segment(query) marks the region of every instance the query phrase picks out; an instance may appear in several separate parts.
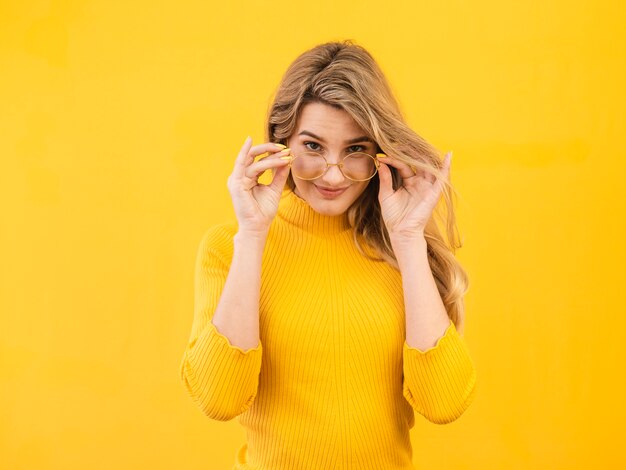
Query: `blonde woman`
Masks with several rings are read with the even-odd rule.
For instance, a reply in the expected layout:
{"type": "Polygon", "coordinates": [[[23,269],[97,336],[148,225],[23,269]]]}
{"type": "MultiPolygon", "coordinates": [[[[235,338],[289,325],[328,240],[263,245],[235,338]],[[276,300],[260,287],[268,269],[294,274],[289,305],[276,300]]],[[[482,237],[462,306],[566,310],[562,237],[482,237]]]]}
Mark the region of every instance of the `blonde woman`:
{"type": "Polygon", "coordinates": [[[441,159],[437,150],[408,127],[386,80],[371,54],[352,41],[324,43],[301,54],[286,70],[269,109],[266,142],[254,146],[248,137],[237,157],[228,184],[237,219],[210,227],[202,237],[196,261],[195,310],[191,333],[180,367],[181,380],[190,396],[206,416],[223,422],[237,417],[247,432],[247,440],[234,454],[234,469],[412,469],[410,433],[416,412],[432,423],[451,423],[464,413],[476,394],[476,369],[463,338],[463,297],[468,287],[468,277],[453,255],[457,246],[450,174],[451,153],[441,159]],[[259,184],[258,177],[268,169],[273,173],[271,184],[259,184]],[[441,213],[440,199],[447,210],[441,213]]]}

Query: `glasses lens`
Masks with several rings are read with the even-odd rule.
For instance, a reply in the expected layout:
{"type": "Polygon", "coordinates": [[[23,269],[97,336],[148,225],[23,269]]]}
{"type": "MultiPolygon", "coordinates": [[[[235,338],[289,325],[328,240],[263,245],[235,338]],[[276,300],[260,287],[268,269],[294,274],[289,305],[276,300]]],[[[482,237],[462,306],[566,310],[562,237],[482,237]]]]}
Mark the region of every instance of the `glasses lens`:
{"type": "Polygon", "coordinates": [[[297,155],[297,157],[292,162],[291,170],[294,176],[303,179],[314,179],[320,177],[324,172],[326,168],[326,162],[320,154],[311,152],[305,152],[297,155]]]}
{"type": "Polygon", "coordinates": [[[376,165],[373,157],[365,153],[356,152],[349,155],[343,160],[343,171],[345,176],[350,179],[357,180],[366,180],[372,177],[376,172],[376,165]]]}

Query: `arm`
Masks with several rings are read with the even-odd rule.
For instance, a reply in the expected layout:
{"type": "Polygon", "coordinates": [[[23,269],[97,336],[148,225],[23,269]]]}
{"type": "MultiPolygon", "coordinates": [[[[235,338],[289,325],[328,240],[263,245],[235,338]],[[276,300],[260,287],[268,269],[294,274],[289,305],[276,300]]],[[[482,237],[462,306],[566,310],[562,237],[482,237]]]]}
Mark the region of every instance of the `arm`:
{"type": "Polygon", "coordinates": [[[250,235],[239,232],[234,237],[234,253],[229,273],[217,308],[213,317],[212,322],[222,334],[226,336],[233,345],[248,350],[260,346],[259,327],[259,310],[262,256],[266,241],[266,237],[250,235]]]}
{"type": "Polygon", "coordinates": [[[395,241],[394,252],[398,261],[402,277],[406,317],[406,340],[403,347],[403,395],[415,410],[432,422],[440,424],[451,422],[458,418],[472,402],[476,391],[476,370],[466,345],[448,316],[440,296],[428,262],[427,245],[425,238],[410,241],[395,241]]]}
{"type": "Polygon", "coordinates": [[[242,413],[250,407],[256,396],[262,356],[262,346],[259,336],[259,307],[261,260],[265,242],[263,237],[248,237],[238,233],[233,238],[223,226],[216,226],[207,231],[200,244],[196,260],[194,317],[191,334],[180,365],[180,377],[188,393],[205,414],[211,418],[224,421],[229,420],[242,413]],[[232,251],[232,260],[228,259],[232,251]]]}

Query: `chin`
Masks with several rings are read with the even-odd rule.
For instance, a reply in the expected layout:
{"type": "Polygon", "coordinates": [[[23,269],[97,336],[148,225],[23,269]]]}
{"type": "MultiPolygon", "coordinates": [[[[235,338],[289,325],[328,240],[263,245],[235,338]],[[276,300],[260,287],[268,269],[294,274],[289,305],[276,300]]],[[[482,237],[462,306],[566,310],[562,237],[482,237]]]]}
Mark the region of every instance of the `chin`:
{"type": "Polygon", "coordinates": [[[331,216],[335,216],[343,214],[348,208],[350,204],[340,201],[314,201],[313,203],[309,203],[314,210],[319,213],[324,215],[331,216]]]}
{"type": "Polygon", "coordinates": [[[354,186],[348,188],[343,193],[332,199],[327,198],[321,195],[313,183],[304,188],[297,188],[302,195],[302,198],[306,200],[313,209],[317,212],[324,215],[333,216],[340,215],[346,212],[350,206],[358,197],[360,193],[354,186]]]}

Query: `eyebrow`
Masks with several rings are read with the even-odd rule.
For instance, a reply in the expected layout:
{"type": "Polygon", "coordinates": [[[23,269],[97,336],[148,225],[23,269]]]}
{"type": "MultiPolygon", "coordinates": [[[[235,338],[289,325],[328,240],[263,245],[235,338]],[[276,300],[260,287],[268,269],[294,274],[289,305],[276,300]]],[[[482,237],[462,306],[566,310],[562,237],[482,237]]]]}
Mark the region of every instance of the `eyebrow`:
{"type": "MultiPolygon", "coordinates": [[[[346,144],[350,144],[360,142],[369,142],[374,143],[374,140],[367,136],[362,136],[356,138],[345,141],[346,144]]],[[[307,135],[312,137],[323,142],[325,142],[326,141],[322,138],[309,131],[304,130],[297,135],[307,135]]]]}

